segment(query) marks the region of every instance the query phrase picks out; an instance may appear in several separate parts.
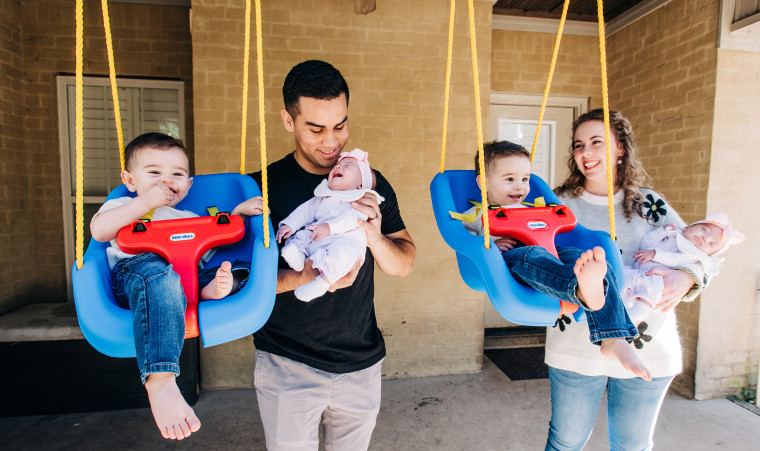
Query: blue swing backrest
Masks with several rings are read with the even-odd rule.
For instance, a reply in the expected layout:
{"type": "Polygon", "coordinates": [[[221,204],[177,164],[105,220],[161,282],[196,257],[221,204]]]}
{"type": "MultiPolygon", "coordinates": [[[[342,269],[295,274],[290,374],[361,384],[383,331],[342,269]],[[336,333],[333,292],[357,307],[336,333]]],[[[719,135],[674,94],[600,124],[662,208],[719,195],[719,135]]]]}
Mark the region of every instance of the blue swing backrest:
{"type": "MultiPolygon", "coordinates": [[[[431,196],[435,218],[441,234],[448,245],[455,250],[461,276],[467,285],[474,290],[487,293],[493,305],[502,317],[513,323],[534,326],[549,326],[554,324],[560,313],[560,304],[558,300],[516,282],[509,272],[497,247],[493,244],[489,249],[485,249],[483,237],[471,235],[464,227],[461,221],[451,218],[449,211],[463,212],[471,207],[470,199],[480,201],[481,197],[474,170],[448,170],[435,176],[431,184],[431,196]]],[[[571,232],[558,234],[555,239],[555,245],[589,249],[595,246],[603,246],[618,281],[624,280],[622,260],[619,249],[606,232],[592,231],[578,224],[571,232]]],[[[537,197],[543,197],[547,203],[561,203],[545,182],[533,174],[530,181],[531,192],[526,200],[531,203],[537,197]]],[[[584,319],[583,309],[579,309],[574,315],[576,320],[584,319]]]]}
{"type": "MultiPolygon", "coordinates": [[[[270,247],[265,248],[263,238],[264,228],[261,216],[246,217],[246,234],[240,242],[219,248],[206,267],[215,266],[226,260],[233,261],[237,259],[251,262],[251,275],[245,287],[237,293],[221,300],[200,302],[198,308],[200,335],[203,345],[207,347],[234,340],[251,334],[261,328],[268,319],[274,306],[277,272],[278,250],[272,226],[269,221],[270,247]]],[[[85,256],[82,269],[73,268],[73,288],[79,324],[87,341],[99,352],[114,357],[135,357],[135,350],[131,311],[119,307],[116,303],[112,288],[111,274],[105,251],[110,244],[91,240],[85,256]]],[[[191,211],[201,216],[208,216],[207,207],[215,206],[221,211],[231,212],[234,207],[246,199],[261,195],[259,188],[252,178],[246,175],[231,173],[193,176],[193,185],[188,195],[176,208],[191,211]]],[[[122,184],[109,194],[108,199],[134,195],[122,184]]]]}

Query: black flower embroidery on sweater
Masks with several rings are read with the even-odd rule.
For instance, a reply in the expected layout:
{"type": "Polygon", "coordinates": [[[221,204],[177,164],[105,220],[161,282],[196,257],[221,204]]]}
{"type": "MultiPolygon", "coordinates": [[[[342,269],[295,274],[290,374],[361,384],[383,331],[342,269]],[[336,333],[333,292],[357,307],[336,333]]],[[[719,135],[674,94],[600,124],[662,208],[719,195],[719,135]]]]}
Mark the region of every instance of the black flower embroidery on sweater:
{"type": "Polygon", "coordinates": [[[563,333],[566,327],[565,324],[569,324],[571,323],[571,319],[567,315],[561,314],[555,322],[554,326],[552,327],[559,327],[560,331],[563,333]]]}
{"type": "Polygon", "coordinates": [[[665,207],[665,202],[660,198],[655,199],[652,194],[647,194],[645,199],[642,203],[643,207],[646,209],[645,214],[648,217],[652,218],[655,223],[658,222],[661,216],[663,217],[667,214],[667,210],[665,207]]]}
{"type": "Polygon", "coordinates": [[[641,322],[637,327],[638,331],[638,335],[634,338],[633,343],[636,349],[643,349],[645,342],[649,342],[652,340],[652,336],[644,333],[648,328],[647,322],[641,322]]]}

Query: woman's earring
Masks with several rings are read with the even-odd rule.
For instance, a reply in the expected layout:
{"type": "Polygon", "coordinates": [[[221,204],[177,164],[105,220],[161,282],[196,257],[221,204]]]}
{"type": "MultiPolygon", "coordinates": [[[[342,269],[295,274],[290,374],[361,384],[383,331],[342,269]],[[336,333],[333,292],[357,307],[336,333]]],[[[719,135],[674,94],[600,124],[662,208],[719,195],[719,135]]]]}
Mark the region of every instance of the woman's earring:
{"type": "Polygon", "coordinates": [[[622,163],[622,158],[619,158],[617,161],[617,165],[621,165],[622,163]]]}

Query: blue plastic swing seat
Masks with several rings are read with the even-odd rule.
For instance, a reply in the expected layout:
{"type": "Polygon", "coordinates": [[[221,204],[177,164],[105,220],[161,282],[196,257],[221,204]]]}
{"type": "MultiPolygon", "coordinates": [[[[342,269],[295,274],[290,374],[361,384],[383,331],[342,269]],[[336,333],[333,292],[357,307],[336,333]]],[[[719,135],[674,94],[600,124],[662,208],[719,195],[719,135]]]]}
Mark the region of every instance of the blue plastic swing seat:
{"type": "MultiPolygon", "coordinates": [[[[235,294],[216,301],[203,301],[198,304],[198,319],[202,343],[206,347],[234,340],[251,334],[261,328],[268,319],[274,306],[277,274],[278,251],[271,222],[268,223],[270,238],[270,248],[264,246],[262,217],[256,216],[246,218],[246,232],[244,238],[237,243],[219,248],[207,266],[216,266],[225,260],[233,261],[237,259],[251,262],[251,275],[244,288],[235,294]]],[[[112,288],[112,278],[106,255],[106,249],[110,244],[91,240],[85,256],[82,270],[73,267],[73,289],[79,324],[87,341],[99,352],[114,357],[135,357],[135,349],[131,311],[119,307],[116,303],[112,288]]],[[[191,211],[201,216],[208,216],[207,207],[216,206],[219,211],[231,212],[235,206],[247,199],[261,195],[259,188],[252,178],[246,175],[231,173],[193,176],[193,185],[188,195],[176,208],[191,211]]],[[[108,199],[134,195],[122,184],[109,194],[108,199]]]]}
{"type": "MultiPolygon", "coordinates": [[[[535,326],[549,326],[554,325],[560,313],[560,304],[558,300],[516,282],[509,272],[498,248],[494,244],[489,249],[485,249],[483,237],[471,235],[459,220],[451,218],[449,211],[464,212],[472,206],[467,200],[481,200],[481,192],[476,182],[475,170],[450,170],[436,175],[431,183],[431,196],[435,218],[441,234],[446,242],[456,253],[460,274],[467,285],[474,290],[487,293],[494,307],[503,318],[515,324],[535,326]]],[[[607,232],[593,231],[578,224],[571,232],[556,234],[555,246],[569,246],[584,249],[600,246],[604,248],[608,260],[612,265],[617,281],[624,280],[622,259],[618,248],[607,232]]],[[[561,203],[545,182],[536,175],[532,175],[530,181],[530,192],[527,201],[532,202],[537,197],[543,197],[547,203],[561,203]]],[[[586,319],[582,308],[573,314],[576,320],[586,319]]]]}

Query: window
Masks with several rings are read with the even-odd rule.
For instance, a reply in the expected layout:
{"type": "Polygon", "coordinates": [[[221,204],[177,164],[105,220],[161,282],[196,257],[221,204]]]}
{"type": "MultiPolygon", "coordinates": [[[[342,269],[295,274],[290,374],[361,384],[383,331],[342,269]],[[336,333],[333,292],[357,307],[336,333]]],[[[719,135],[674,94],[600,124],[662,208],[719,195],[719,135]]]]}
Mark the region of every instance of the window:
{"type": "MultiPolygon", "coordinates": [[[[84,161],[83,168],[85,249],[90,240],[89,222],[112,189],[121,184],[121,168],[109,78],[84,77],[83,110],[84,161]]],[[[185,130],[184,103],[184,82],[137,79],[117,79],[119,102],[125,145],[132,139],[142,133],[152,131],[162,132],[183,139],[185,130]]],[[[75,203],[76,199],[75,134],[75,76],[58,76],[57,81],[59,132],[66,267],[70,268],[75,258],[75,203]]],[[[67,278],[70,289],[70,273],[67,268],[67,278]]]]}

